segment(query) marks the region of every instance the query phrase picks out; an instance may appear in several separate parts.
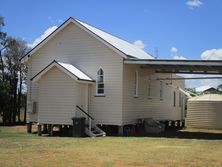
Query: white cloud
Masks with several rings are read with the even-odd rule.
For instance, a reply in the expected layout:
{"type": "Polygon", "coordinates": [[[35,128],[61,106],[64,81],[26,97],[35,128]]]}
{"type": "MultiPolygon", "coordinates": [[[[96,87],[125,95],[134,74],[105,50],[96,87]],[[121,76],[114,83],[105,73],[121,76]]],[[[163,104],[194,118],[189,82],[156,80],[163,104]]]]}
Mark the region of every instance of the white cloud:
{"type": "MultiPolygon", "coordinates": [[[[206,86],[207,85],[211,87],[217,88],[218,85],[222,83],[222,80],[220,79],[203,79],[205,80],[200,80],[200,85],[202,86],[206,86]]],[[[206,76],[213,77],[222,77],[218,75],[205,75],[206,78],[206,76]]]]}
{"type": "Polygon", "coordinates": [[[177,56],[177,55],[172,58],[174,59],[183,60],[187,59],[186,58],[182,56],[177,56]]]}
{"type": "MultiPolygon", "coordinates": [[[[208,87],[212,87],[216,88],[218,85],[222,83],[222,79],[197,79],[195,80],[185,80],[185,84],[187,88],[208,87]]],[[[222,49],[210,49],[212,50],[207,50],[202,53],[201,55],[201,59],[204,60],[222,60],[222,49]]],[[[179,75],[186,78],[203,77],[220,77],[222,76],[215,75],[191,74],[177,74],[179,75]]],[[[170,51],[171,51],[171,56],[175,59],[186,59],[185,57],[177,55],[178,51],[179,50],[175,47],[172,47],[170,51]]]]}
{"type": "Polygon", "coordinates": [[[200,0],[188,0],[186,3],[187,6],[191,9],[197,8],[201,6],[202,4],[203,6],[203,2],[200,0]]]}
{"type": "MultiPolygon", "coordinates": [[[[217,88],[218,85],[222,83],[222,80],[220,79],[197,79],[193,80],[185,80],[185,84],[187,88],[192,88],[205,87],[209,86],[207,87],[212,87],[217,88]]],[[[198,74],[176,74],[185,78],[189,78],[202,77],[222,77],[218,75],[214,75],[198,74]]]]}
{"type": "Polygon", "coordinates": [[[171,53],[177,54],[178,50],[177,48],[173,47],[171,49],[171,53]]]}
{"type": "Polygon", "coordinates": [[[175,47],[171,47],[170,51],[171,53],[172,58],[173,57],[177,56],[178,49],[175,47]]]}
{"type": "MultiPolygon", "coordinates": [[[[193,88],[201,86],[200,85],[200,80],[185,80],[185,87],[188,88],[193,88]]],[[[185,78],[191,78],[198,77],[199,76],[200,78],[200,75],[190,74],[176,74],[185,78]]]]}
{"type": "Polygon", "coordinates": [[[170,51],[171,53],[171,57],[172,55],[173,59],[184,59],[182,60],[187,59],[183,56],[181,56],[177,55],[178,49],[175,47],[171,47],[170,51]]]}
{"type": "Polygon", "coordinates": [[[146,45],[140,40],[136,40],[133,44],[139,48],[142,49],[144,49],[146,45]]]}
{"type": "Polygon", "coordinates": [[[201,55],[201,59],[206,60],[222,60],[222,49],[210,49],[212,50],[207,50],[202,53],[201,55]]]}
{"type": "MultiPolygon", "coordinates": [[[[207,87],[205,86],[215,87],[216,89],[217,85],[218,85],[222,83],[222,80],[220,79],[197,79],[195,80],[185,80],[185,84],[187,88],[194,88],[203,86],[207,87]]],[[[221,59],[222,61],[222,49],[211,49],[213,50],[208,50],[204,51],[201,55],[201,59],[206,60],[211,60],[215,59],[217,60],[221,59]]],[[[217,75],[213,75],[189,74],[177,74],[179,75],[186,78],[203,77],[218,77],[217,75]]],[[[185,57],[177,55],[178,51],[179,50],[175,47],[172,47],[170,51],[171,51],[171,57],[172,55],[174,59],[186,59],[185,57]]]]}
{"type": "MultiPolygon", "coordinates": [[[[203,52],[202,51],[201,58],[203,60],[222,60],[222,49],[210,49],[212,50],[207,50],[203,52]]],[[[222,80],[220,79],[207,79],[203,80],[200,80],[198,84],[198,86],[206,86],[215,87],[216,89],[217,85],[218,85],[222,83],[222,80]]],[[[217,75],[208,75],[212,77],[217,77],[217,75]]]]}
{"type": "Polygon", "coordinates": [[[50,27],[39,37],[35,39],[33,43],[29,43],[28,46],[28,47],[32,48],[36,46],[38,44],[43,40],[55,30],[57,29],[57,26],[53,26],[51,27],[50,27]]]}

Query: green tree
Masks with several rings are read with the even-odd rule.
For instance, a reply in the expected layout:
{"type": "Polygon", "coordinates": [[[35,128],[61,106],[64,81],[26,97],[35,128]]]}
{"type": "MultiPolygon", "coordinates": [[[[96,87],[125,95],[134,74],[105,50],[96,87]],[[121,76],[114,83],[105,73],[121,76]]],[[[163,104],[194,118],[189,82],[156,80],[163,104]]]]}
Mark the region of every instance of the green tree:
{"type": "Polygon", "coordinates": [[[1,80],[4,81],[4,64],[3,59],[1,54],[2,52],[5,48],[7,44],[6,40],[7,34],[4,32],[2,32],[2,29],[4,25],[4,19],[1,15],[0,18],[0,61],[1,65],[0,63],[1,69],[1,80]]]}
{"type": "Polygon", "coordinates": [[[18,116],[18,120],[19,122],[21,121],[20,116],[21,103],[22,89],[22,85],[23,85],[26,74],[26,66],[20,62],[20,58],[25,54],[27,50],[27,46],[25,41],[18,39],[8,38],[7,40],[9,41],[10,45],[5,49],[4,54],[5,64],[5,68],[7,72],[7,80],[10,85],[10,93],[11,97],[10,104],[11,102],[11,107],[9,112],[11,113],[11,123],[14,124],[16,123],[16,116],[18,116]]]}
{"type": "Polygon", "coordinates": [[[221,84],[217,86],[217,90],[222,91],[222,84],[221,84]]]}
{"type": "Polygon", "coordinates": [[[4,68],[4,63],[3,58],[1,53],[6,47],[6,39],[7,35],[6,33],[2,31],[2,29],[4,25],[4,19],[1,15],[0,18],[0,71],[1,69],[0,78],[0,114],[2,118],[3,122],[3,124],[5,124],[8,117],[6,113],[8,112],[6,112],[8,109],[8,105],[7,105],[9,102],[9,85],[4,82],[5,81],[4,72],[5,66],[4,68]]]}
{"type": "Polygon", "coordinates": [[[185,90],[190,93],[191,96],[196,96],[198,93],[195,88],[186,88],[185,90]]]}
{"type": "Polygon", "coordinates": [[[23,64],[19,61],[22,56],[27,52],[27,47],[26,42],[20,39],[16,39],[9,37],[8,37],[6,33],[2,31],[2,29],[4,25],[4,19],[1,15],[0,18],[0,116],[2,117],[3,123],[4,125],[9,124],[15,124],[16,122],[16,116],[18,116],[18,121],[20,122],[21,121],[20,116],[20,109],[25,106],[25,100],[26,96],[23,92],[22,90],[25,84],[26,74],[27,69],[25,64],[23,64]]]}

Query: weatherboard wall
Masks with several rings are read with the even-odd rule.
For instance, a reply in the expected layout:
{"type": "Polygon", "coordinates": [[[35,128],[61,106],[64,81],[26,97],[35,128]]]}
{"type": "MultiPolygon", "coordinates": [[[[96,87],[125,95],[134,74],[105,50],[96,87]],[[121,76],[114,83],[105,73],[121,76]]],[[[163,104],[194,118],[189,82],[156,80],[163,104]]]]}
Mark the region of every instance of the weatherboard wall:
{"type": "MultiPolygon", "coordinates": [[[[28,62],[29,64],[29,73],[28,80],[34,76],[45,67],[55,59],[60,62],[72,64],[73,65],[95,80],[97,72],[101,67],[104,71],[105,77],[104,76],[105,88],[105,96],[101,97],[96,97],[96,87],[95,83],[89,87],[89,112],[95,119],[96,123],[104,124],[108,124],[121,125],[122,123],[122,74],[123,58],[109,48],[87,33],[72,23],[71,23],[56,35],[51,39],[31,57],[28,62]]],[[[28,89],[28,103],[32,103],[32,101],[36,101],[39,106],[39,96],[38,94],[39,88],[38,84],[29,82],[27,86],[31,89],[28,89]]],[[[33,118],[31,113],[26,116],[29,117],[29,121],[36,121],[36,114],[33,118]]],[[[28,105],[29,111],[31,107],[28,105]]]]}
{"type": "Polygon", "coordinates": [[[79,91],[78,90],[79,88],[78,83],[63,72],[56,67],[54,67],[48,71],[45,75],[43,75],[39,82],[39,95],[38,102],[39,106],[38,115],[38,122],[42,124],[72,124],[72,122],[71,118],[75,116],[75,107],[74,107],[78,102],[79,91]]]}
{"type": "Polygon", "coordinates": [[[183,117],[182,109],[179,105],[179,91],[175,88],[171,87],[171,84],[175,86],[179,86],[184,89],[184,81],[168,81],[163,83],[163,99],[160,98],[160,81],[155,81],[156,78],[161,78],[172,77],[172,74],[157,74],[152,71],[145,69],[141,69],[139,65],[124,65],[123,72],[124,70],[123,81],[123,120],[124,124],[136,123],[134,122],[140,118],[152,118],[158,120],[181,120],[183,117]],[[138,97],[134,96],[135,83],[134,78],[135,80],[135,71],[138,71],[139,78],[138,81],[138,97]],[[176,107],[173,106],[173,96],[174,90],[176,93],[176,107]],[[150,94],[148,94],[148,85],[150,81],[150,94]],[[168,83],[169,85],[164,84],[168,83]]]}
{"type": "Polygon", "coordinates": [[[26,116],[27,122],[37,122],[38,105],[37,103],[36,110],[34,113],[33,110],[33,106],[32,108],[33,102],[39,101],[38,100],[38,88],[37,83],[33,83],[30,81],[32,74],[32,60],[30,59],[27,64],[28,68],[27,77],[27,118],[26,116]]]}

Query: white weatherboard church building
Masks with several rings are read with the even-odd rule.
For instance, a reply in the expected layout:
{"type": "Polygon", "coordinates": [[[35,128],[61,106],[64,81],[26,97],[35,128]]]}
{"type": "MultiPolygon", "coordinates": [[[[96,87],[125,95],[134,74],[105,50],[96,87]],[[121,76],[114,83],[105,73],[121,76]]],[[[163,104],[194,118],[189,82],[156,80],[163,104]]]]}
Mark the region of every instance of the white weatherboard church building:
{"type": "Polygon", "coordinates": [[[163,77],[171,77],[175,74],[165,74],[157,73],[153,70],[141,68],[141,64],[135,64],[125,63],[126,60],[149,60],[154,58],[134,45],[78,20],[73,18],[70,18],[44,40],[23,57],[22,61],[27,63],[28,69],[27,121],[31,123],[35,122],[41,125],[47,124],[56,125],[72,125],[72,117],[82,116],[89,117],[75,106],[78,106],[94,118],[86,132],[93,137],[93,132],[91,132],[91,126],[99,125],[116,125],[121,130],[124,125],[135,124],[139,118],[152,118],[156,120],[184,120],[183,105],[183,96],[177,88],[184,88],[184,81],[171,81],[167,83],[156,79],[163,77]]]}

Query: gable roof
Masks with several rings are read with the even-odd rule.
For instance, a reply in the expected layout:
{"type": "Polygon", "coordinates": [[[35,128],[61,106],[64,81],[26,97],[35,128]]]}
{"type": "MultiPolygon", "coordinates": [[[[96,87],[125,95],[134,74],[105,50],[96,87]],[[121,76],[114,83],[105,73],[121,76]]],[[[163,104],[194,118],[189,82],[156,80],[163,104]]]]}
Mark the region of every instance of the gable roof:
{"type": "Polygon", "coordinates": [[[31,56],[33,54],[39,49],[47,42],[59,32],[66,27],[69,23],[73,23],[94,37],[104,44],[112,49],[124,58],[126,59],[130,58],[143,59],[153,59],[153,57],[149,54],[145,52],[145,51],[130,43],[126,41],[116,37],[101,30],[71,17],[67,20],[54,31],[37,45],[32,49],[25,55],[21,59],[21,61],[26,61],[26,58],[31,56]]]}
{"type": "Polygon", "coordinates": [[[112,45],[120,50],[124,53],[130,58],[131,57],[141,59],[152,59],[154,58],[143,50],[132,44],[126,41],[116,37],[99,29],[75,19],[76,21],[94,33],[112,45]]]}
{"type": "Polygon", "coordinates": [[[205,86],[201,86],[194,89],[198,92],[202,92],[207,90],[211,88],[212,88],[212,87],[208,85],[203,85],[205,86]]]}
{"type": "Polygon", "coordinates": [[[36,82],[40,80],[42,76],[46,73],[51,69],[54,67],[57,67],[58,68],[69,76],[73,79],[77,80],[75,81],[86,82],[94,82],[94,80],[89,77],[81,71],[72,65],[70,64],[59,62],[58,62],[55,60],[51,62],[51,63],[38,73],[32,78],[31,77],[31,81],[36,82]]]}

